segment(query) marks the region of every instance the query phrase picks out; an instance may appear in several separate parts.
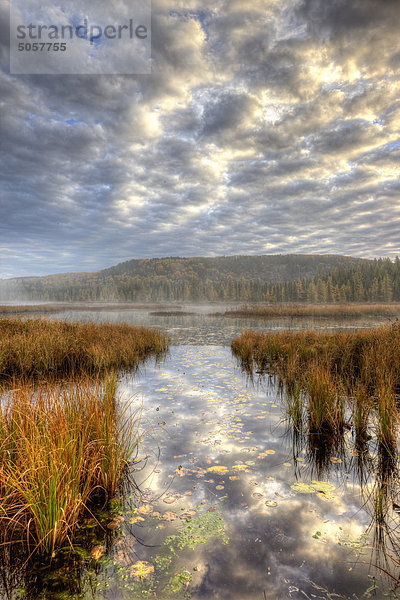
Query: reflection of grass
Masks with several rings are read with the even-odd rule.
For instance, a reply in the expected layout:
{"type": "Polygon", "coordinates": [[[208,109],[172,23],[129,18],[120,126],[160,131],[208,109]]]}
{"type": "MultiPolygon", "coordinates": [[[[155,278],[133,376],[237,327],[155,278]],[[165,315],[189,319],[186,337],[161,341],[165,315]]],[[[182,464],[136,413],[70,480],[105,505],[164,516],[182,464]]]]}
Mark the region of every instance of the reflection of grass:
{"type": "Polygon", "coordinates": [[[33,377],[37,378],[75,373],[83,373],[96,374],[109,369],[132,369],[150,353],[160,354],[167,349],[167,337],[160,332],[142,327],[134,327],[126,325],[58,322],[36,319],[23,321],[17,318],[0,319],[0,375],[1,379],[13,377],[33,377]]]}
{"type": "Polygon", "coordinates": [[[284,401],[286,405],[286,410],[289,418],[294,428],[298,432],[302,431],[303,418],[304,410],[304,396],[302,390],[296,383],[289,387],[284,395],[284,401]]]}
{"type": "MultiPolygon", "coordinates": [[[[338,593],[329,591],[328,589],[315,583],[315,582],[308,580],[314,590],[318,592],[318,597],[322,600],[350,600],[350,598],[353,600],[361,600],[367,598],[372,598],[371,593],[379,589],[379,588],[374,577],[369,576],[372,582],[368,587],[363,593],[361,591],[361,596],[352,593],[351,597],[347,595],[339,594],[338,593]]],[[[399,598],[394,591],[390,596],[391,599],[399,598]]]]}
{"type": "Polygon", "coordinates": [[[367,436],[367,430],[371,411],[373,407],[372,401],[368,393],[368,389],[364,383],[359,382],[355,385],[353,401],[353,421],[357,442],[362,445],[365,441],[367,436]]]}
{"type": "Polygon", "coordinates": [[[124,408],[116,395],[116,378],[112,377],[101,383],[78,381],[68,388],[43,388],[35,390],[28,386],[21,386],[3,398],[0,416],[0,483],[1,505],[0,524],[10,539],[21,538],[48,554],[64,544],[71,542],[84,512],[94,502],[102,502],[115,494],[137,443],[137,417],[133,416],[124,408]]]}
{"type": "Polygon", "coordinates": [[[398,419],[396,396],[400,387],[400,326],[397,322],[391,326],[355,332],[320,333],[315,331],[301,332],[260,333],[248,331],[232,341],[232,350],[246,370],[251,373],[255,368],[263,372],[268,371],[277,373],[281,382],[285,383],[290,394],[297,387],[308,395],[308,408],[310,427],[316,431],[339,432],[344,424],[344,398],[352,409],[354,427],[358,436],[365,437],[370,410],[374,407],[377,415],[379,440],[394,452],[398,419]]]}

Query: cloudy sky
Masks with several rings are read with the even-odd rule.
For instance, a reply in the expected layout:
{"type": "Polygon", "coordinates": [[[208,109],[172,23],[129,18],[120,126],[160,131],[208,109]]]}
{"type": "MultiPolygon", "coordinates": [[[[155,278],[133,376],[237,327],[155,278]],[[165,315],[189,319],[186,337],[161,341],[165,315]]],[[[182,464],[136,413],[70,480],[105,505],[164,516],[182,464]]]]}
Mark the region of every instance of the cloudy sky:
{"type": "Polygon", "coordinates": [[[366,257],[400,255],[400,101],[398,72],[400,67],[400,0],[212,0],[152,0],[152,73],[148,75],[9,75],[8,6],[3,2],[0,17],[1,62],[0,89],[1,117],[0,277],[100,269],[131,258],[236,254],[335,253],[366,257]]]}

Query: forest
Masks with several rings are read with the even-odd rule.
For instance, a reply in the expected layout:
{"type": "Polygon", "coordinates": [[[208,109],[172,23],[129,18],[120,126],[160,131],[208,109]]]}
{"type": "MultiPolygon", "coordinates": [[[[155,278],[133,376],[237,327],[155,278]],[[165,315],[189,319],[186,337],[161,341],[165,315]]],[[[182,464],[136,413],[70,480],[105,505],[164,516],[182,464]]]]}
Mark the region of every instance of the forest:
{"type": "Polygon", "coordinates": [[[239,256],[206,258],[182,258],[176,257],[128,261],[107,269],[91,273],[70,273],[36,277],[17,278],[0,281],[0,300],[7,301],[111,302],[140,302],[181,301],[192,302],[262,302],[273,303],[292,302],[317,303],[384,302],[400,301],[400,260],[380,259],[369,260],[335,255],[276,255],[272,256],[239,256]]]}

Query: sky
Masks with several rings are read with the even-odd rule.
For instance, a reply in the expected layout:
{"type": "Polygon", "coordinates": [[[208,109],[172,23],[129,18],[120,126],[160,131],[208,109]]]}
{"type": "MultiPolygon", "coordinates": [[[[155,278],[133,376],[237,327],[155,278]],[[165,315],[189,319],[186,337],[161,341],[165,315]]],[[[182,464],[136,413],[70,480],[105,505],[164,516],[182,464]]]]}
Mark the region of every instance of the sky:
{"type": "Polygon", "coordinates": [[[9,15],[7,3],[0,0],[0,278],[74,271],[94,271],[134,258],[173,256],[213,256],[239,254],[335,253],[370,258],[400,255],[400,84],[400,0],[215,0],[206,3],[195,0],[152,0],[152,52],[151,75],[11,75],[9,65],[9,15]]]}

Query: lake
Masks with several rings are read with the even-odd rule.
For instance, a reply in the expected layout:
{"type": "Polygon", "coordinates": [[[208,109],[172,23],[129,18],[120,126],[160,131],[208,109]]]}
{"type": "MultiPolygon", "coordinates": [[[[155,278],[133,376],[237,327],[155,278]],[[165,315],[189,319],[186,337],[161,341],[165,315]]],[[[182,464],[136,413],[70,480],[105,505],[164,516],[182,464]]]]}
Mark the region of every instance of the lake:
{"type": "Polygon", "coordinates": [[[361,447],[356,445],[352,430],[348,428],[341,439],[331,442],[294,431],[285,413],[285,396],[274,378],[262,377],[252,381],[242,371],[230,352],[229,342],[245,328],[265,330],[318,328],[322,329],[371,327],[377,320],[339,321],[237,319],[209,316],[216,308],[183,308],[198,313],[184,316],[156,316],[145,310],[60,313],[50,318],[123,322],[159,327],[169,333],[173,342],[163,363],[147,362],[136,375],[121,376],[119,392],[133,410],[140,410],[143,437],[132,473],[136,484],[127,489],[124,498],[110,511],[86,522],[77,554],[71,562],[57,558],[51,568],[40,564],[24,577],[12,574],[11,563],[2,566],[2,598],[123,600],[142,598],[179,598],[236,600],[397,598],[393,588],[399,573],[399,511],[395,474],[398,466],[381,454],[373,436],[361,447]]]}

